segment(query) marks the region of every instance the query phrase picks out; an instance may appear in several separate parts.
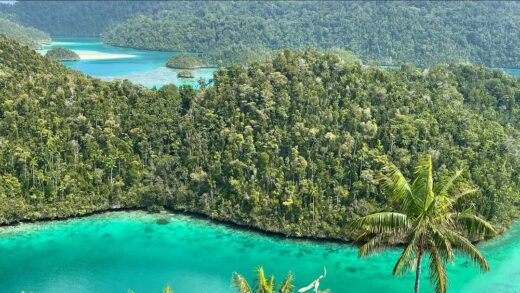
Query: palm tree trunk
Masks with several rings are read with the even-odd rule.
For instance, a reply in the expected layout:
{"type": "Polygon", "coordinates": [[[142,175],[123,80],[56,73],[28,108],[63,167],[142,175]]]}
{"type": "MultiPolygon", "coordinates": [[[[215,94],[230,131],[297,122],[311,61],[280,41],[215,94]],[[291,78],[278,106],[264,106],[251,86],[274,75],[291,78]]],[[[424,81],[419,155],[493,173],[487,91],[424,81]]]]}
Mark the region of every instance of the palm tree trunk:
{"type": "Polygon", "coordinates": [[[421,250],[418,255],[416,272],[415,285],[414,289],[414,293],[418,293],[419,291],[420,280],[421,268],[421,264],[422,256],[423,252],[421,250]]]}

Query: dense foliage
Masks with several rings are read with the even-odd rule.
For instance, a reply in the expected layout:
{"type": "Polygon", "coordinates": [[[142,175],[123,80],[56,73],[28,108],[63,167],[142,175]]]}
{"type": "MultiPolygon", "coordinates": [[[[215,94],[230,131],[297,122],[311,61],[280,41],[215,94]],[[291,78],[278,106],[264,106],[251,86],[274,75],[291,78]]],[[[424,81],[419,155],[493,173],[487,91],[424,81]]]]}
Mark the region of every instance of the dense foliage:
{"type": "Polygon", "coordinates": [[[520,111],[520,81],[497,71],[466,65],[442,66],[420,72],[409,65],[401,71],[385,70],[340,61],[338,57],[315,52],[282,52],[271,61],[247,67],[226,67],[217,72],[212,86],[196,91],[189,87],[166,86],[158,90],[148,90],[125,81],[107,83],[70,70],[2,37],[0,41],[0,181],[0,221],[4,223],[18,220],[75,215],[117,207],[149,207],[162,206],[206,214],[213,218],[293,235],[350,238],[343,227],[354,217],[379,209],[384,203],[374,179],[377,172],[390,160],[407,173],[412,170],[413,162],[420,154],[431,152],[439,179],[461,166],[465,171],[455,189],[470,186],[480,187],[480,192],[460,203],[461,207],[472,207],[480,214],[494,222],[505,223],[518,216],[520,181],[520,143],[519,139],[520,111]]]}
{"type": "MultiPolygon", "coordinates": [[[[378,2],[303,2],[255,2],[203,4],[186,13],[177,7],[154,14],[144,13],[127,21],[118,24],[104,34],[105,42],[119,46],[164,50],[184,50],[201,52],[214,56],[228,50],[237,51],[237,47],[260,51],[283,48],[304,49],[309,47],[321,49],[336,47],[351,50],[366,60],[375,59],[390,65],[408,61],[424,66],[445,62],[469,62],[495,67],[520,67],[520,55],[517,49],[520,45],[520,35],[513,33],[520,24],[520,4],[509,2],[400,2],[396,1],[378,2]]],[[[229,59],[223,58],[225,64],[231,63],[229,59]]]]}
{"type": "Polygon", "coordinates": [[[6,17],[0,16],[0,35],[4,35],[30,47],[30,48],[37,49],[41,48],[43,44],[50,43],[51,41],[50,35],[35,28],[23,26],[13,20],[6,17]]]}
{"type": "Polygon", "coordinates": [[[157,12],[167,8],[172,8],[176,5],[174,5],[159,1],[17,1],[14,5],[8,4],[0,4],[0,11],[6,13],[15,15],[23,23],[40,29],[50,33],[51,35],[66,36],[97,36],[111,24],[129,18],[136,14],[157,12]]]}
{"type": "Polygon", "coordinates": [[[181,55],[176,55],[171,57],[167,62],[166,66],[170,68],[179,69],[194,69],[206,66],[203,61],[199,58],[195,56],[191,56],[184,54],[179,54],[181,55]]]}
{"type": "Polygon", "coordinates": [[[45,54],[45,57],[56,61],[76,61],[80,60],[80,56],[78,54],[71,50],[66,48],[57,47],[50,50],[45,54]]]}

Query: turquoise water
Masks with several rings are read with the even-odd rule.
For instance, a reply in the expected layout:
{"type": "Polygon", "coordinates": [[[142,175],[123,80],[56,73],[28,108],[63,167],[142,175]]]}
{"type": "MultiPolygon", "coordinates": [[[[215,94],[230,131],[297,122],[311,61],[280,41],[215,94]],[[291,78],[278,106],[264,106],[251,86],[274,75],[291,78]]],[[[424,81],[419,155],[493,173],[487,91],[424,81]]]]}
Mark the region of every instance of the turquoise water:
{"type": "Polygon", "coordinates": [[[78,52],[113,54],[124,54],[129,56],[125,58],[97,59],[63,62],[66,66],[83,72],[89,75],[110,81],[116,79],[127,79],[150,88],[155,86],[160,87],[166,84],[173,83],[179,85],[191,85],[198,88],[198,79],[204,79],[206,83],[212,79],[215,68],[206,68],[194,70],[194,78],[190,79],[181,79],[177,78],[177,70],[165,67],[166,61],[173,55],[178,54],[178,52],[171,52],[149,51],[116,47],[103,44],[99,38],[62,38],[54,37],[52,44],[45,46],[41,53],[43,54],[48,50],[55,47],[63,47],[78,52]]]}
{"type": "MultiPolygon", "coordinates": [[[[178,54],[178,52],[172,52],[150,51],[116,47],[103,44],[99,38],[88,38],[82,37],[67,38],[53,37],[52,44],[44,46],[44,50],[40,50],[42,54],[48,50],[55,47],[64,47],[80,53],[82,52],[112,54],[124,54],[128,56],[124,58],[104,58],[65,62],[62,63],[69,67],[80,71],[91,76],[100,78],[109,81],[117,79],[127,79],[135,83],[143,85],[149,88],[155,87],[159,88],[166,84],[186,85],[190,85],[196,88],[200,87],[197,81],[201,79],[208,83],[212,80],[216,68],[205,68],[194,70],[194,78],[190,79],[181,79],[177,78],[177,70],[165,67],[166,61],[173,55],[178,54]]],[[[506,69],[504,71],[514,76],[520,76],[520,69],[506,69]]],[[[387,66],[381,66],[384,68],[391,68],[387,66]]]]}
{"type": "MultiPolygon", "coordinates": [[[[411,292],[413,287],[413,273],[400,278],[394,278],[391,273],[398,251],[392,251],[364,259],[359,259],[355,248],[349,245],[290,240],[233,229],[204,220],[171,214],[153,215],[137,212],[125,213],[121,212],[65,221],[39,224],[29,224],[0,229],[0,292],[18,292],[24,290],[36,293],[59,292],[127,292],[130,288],[138,292],[159,292],[164,285],[171,284],[177,293],[222,293],[233,292],[230,283],[232,272],[237,271],[252,279],[252,269],[260,265],[280,279],[289,271],[295,272],[297,286],[304,286],[321,273],[323,266],[327,267],[328,275],[322,282],[323,288],[329,288],[334,292],[411,292]],[[170,218],[169,224],[161,225],[156,223],[158,218],[170,218]]],[[[457,264],[449,266],[450,292],[520,292],[520,224],[516,224],[504,236],[480,246],[491,265],[493,272],[482,274],[464,259],[458,259],[457,264]]],[[[432,292],[425,273],[421,292],[432,292]]]]}
{"type": "Polygon", "coordinates": [[[502,68],[503,71],[511,75],[516,77],[520,77],[520,69],[514,68],[502,68]]]}

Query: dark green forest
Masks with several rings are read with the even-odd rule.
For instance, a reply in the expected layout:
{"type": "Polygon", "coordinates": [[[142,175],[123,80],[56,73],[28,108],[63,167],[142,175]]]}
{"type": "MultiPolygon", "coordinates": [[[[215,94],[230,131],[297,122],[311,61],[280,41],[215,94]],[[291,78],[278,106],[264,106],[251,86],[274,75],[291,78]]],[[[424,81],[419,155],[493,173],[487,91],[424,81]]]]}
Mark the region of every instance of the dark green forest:
{"type": "Polygon", "coordinates": [[[197,91],[190,87],[170,85],[150,90],[125,81],[105,82],[84,75],[43,57],[26,47],[2,37],[0,41],[0,223],[10,223],[22,220],[63,217],[122,207],[156,210],[162,207],[199,213],[218,219],[290,235],[351,239],[344,226],[353,218],[383,208],[385,203],[375,179],[382,167],[392,161],[409,177],[417,157],[430,152],[436,171],[436,180],[451,175],[453,170],[463,168],[464,172],[457,189],[477,187],[481,192],[460,202],[460,208],[469,208],[502,227],[518,216],[520,187],[520,81],[499,71],[468,65],[451,65],[419,70],[410,65],[398,70],[386,70],[353,62],[346,62],[334,55],[312,51],[282,51],[271,60],[246,67],[230,66],[217,71],[212,86],[197,91]]]}
{"type": "Polygon", "coordinates": [[[14,5],[6,4],[0,5],[0,11],[4,13],[12,15],[24,24],[36,27],[53,35],[60,36],[96,36],[103,32],[108,26],[138,14],[154,13],[175,6],[167,1],[17,1],[14,5]]]}
{"type": "MultiPolygon", "coordinates": [[[[520,45],[520,35],[512,33],[520,24],[520,4],[510,2],[451,2],[329,2],[319,2],[231,3],[221,3],[214,10],[204,11],[205,5],[188,14],[174,9],[153,14],[141,15],[117,25],[103,34],[105,42],[117,46],[165,50],[183,50],[207,53],[211,59],[216,59],[216,55],[224,55],[220,52],[242,46],[254,50],[268,50],[284,48],[301,49],[313,48],[322,50],[337,47],[352,51],[366,61],[374,59],[383,64],[394,65],[409,61],[421,66],[431,66],[438,63],[467,62],[494,67],[518,67],[520,58],[517,49],[520,45]]],[[[238,61],[231,58],[221,58],[228,64],[238,61]]]]}
{"type": "Polygon", "coordinates": [[[513,33],[520,24],[520,4],[516,2],[483,1],[467,2],[408,1],[366,2],[305,1],[251,2],[241,1],[211,2],[143,1],[20,1],[13,5],[0,5],[0,12],[9,13],[16,16],[21,22],[58,36],[96,36],[103,34],[105,42],[119,46],[149,49],[191,51],[203,52],[210,63],[220,62],[221,66],[233,63],[249,63],[260,60],[265,62],[272,54],[272,50],[287,48],[299,50],[311,48],[322,50],[335,47],[354,52],[365,61],[376,60],[385,65],[398,65],[404,62],[413,62],[420,66],[432,66],[438,63],[468,62],[489,67],[520,67],[520,34],[513,33]]]}

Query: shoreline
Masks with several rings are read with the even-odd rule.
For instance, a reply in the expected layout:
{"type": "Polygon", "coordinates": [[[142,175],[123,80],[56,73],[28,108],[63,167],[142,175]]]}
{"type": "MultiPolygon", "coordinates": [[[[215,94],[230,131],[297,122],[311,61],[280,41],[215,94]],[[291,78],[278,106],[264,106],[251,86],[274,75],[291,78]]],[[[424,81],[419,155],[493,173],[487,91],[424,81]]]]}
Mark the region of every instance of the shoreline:
{"type": "Polygon", "coordinates": [[[138,56],[136,55],[129,54],[105,53],[96,51],[82,50],[73,50],[75,53],[79,55],[81,60],[105,60],[118,59],[135,58],[138,56]]]}
{"type": "MultiPolygon", "coordinates": [[[[345,240],[340,238],[303,235],[300,236],[288,234],[281,232],[266,230],[256,226],[234,222],[230,220],[212,218],[208,215],[201,212],[195,212],[183,209],[176,209],[164,206],[162,211],[149,211],[144,207],[116,207],[93,211],[82,214],[51,218],[25,219],[19,221],[7,223],[0,223],[0,229],[8,227],[14,227],[26,224],[46,223],[86,218],[97,215],[109,213],[120,213],[141,211],[146,213],[159,215],[167,213],[173,216],[179,215],[189,217],[195,219],[207,221],[213,224],[221,225],[231,229],[274,238],[280,240],[285,240],[311,242],[322,244],[341,244],[359,248],[354,239],[345,240]]],[[[487,243],[504,235],[514,223],[514,221],[498,231],[497,235],[491,238],[477,241],[470,241],[474,244],[487,243]]],[[[401,248],[403,245],[396,245],[395,248],[401,248]]]]}
{"type": "Polygon", "coordinates": [[[224,226],[231,229],[247,232],[270,237],[282,240],[307,241],[325,244],[325,243],[349,245],[357,247],[353,240],[346,240],[338,238],[313,236],[304,235],[300,236],[287,234],[280,232],[265,230],[258,227],[246,224],[242,224],[226,220],[213,218],[203,213],[190,211],[182,209],[176,209],[164,207],[164,210],[159,212],[153,212],[149,211],[144,207],[116,207],[101,210],[93,211],[82,214],[50,218],[52,217],[46,217],[35,219],[23,219],[18,221],[6,223],[0,223],[0,229],[10,227],[16,227],[25,224],[31,224],[46,223],[78,219],[87,218],[92,216],[105,214],[108,213],[118,213],[142,211],[146,213],[160,215],[165,212],[173,216],[178,215],[186,216],[195,219],[207,221],[216,224],[224,226]]]}
{"type": "Polygon", "coordinates": [[[189,67],[183,68],[185,67],[174,67],[164,66],[169,69],[180,70],[189,70],[206,69],[217,69],[220,67],[214,66],[202,66],[187,68],[189,67]]]}

